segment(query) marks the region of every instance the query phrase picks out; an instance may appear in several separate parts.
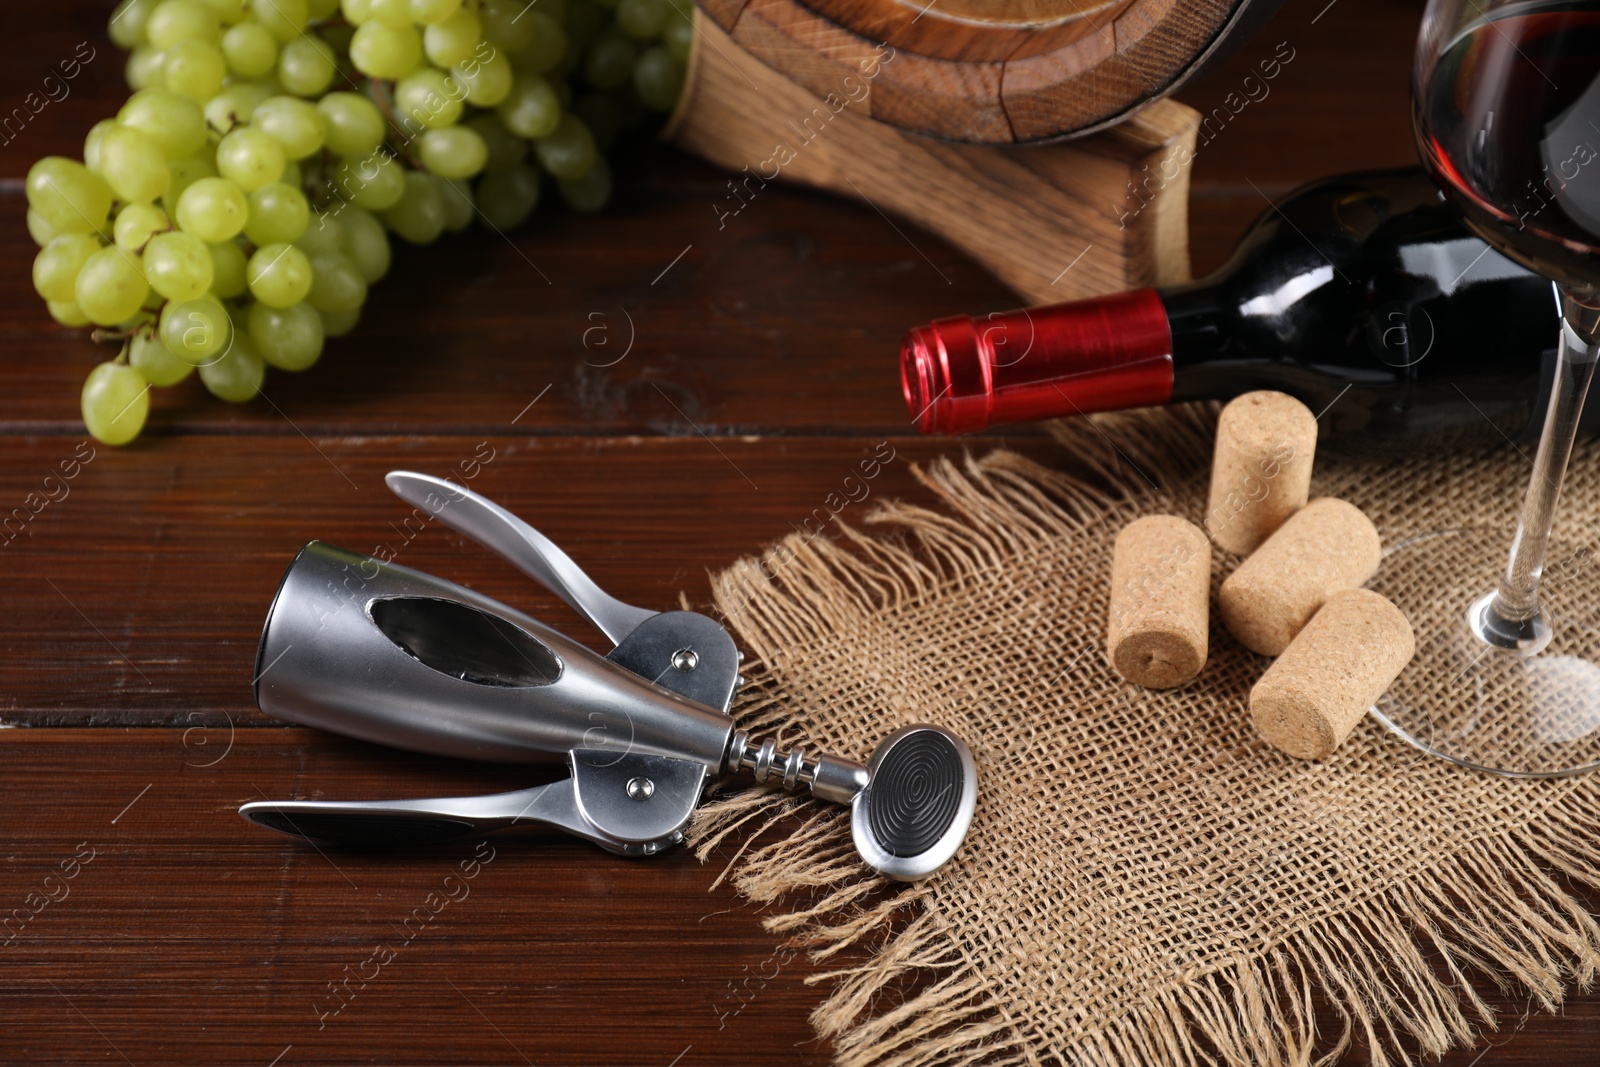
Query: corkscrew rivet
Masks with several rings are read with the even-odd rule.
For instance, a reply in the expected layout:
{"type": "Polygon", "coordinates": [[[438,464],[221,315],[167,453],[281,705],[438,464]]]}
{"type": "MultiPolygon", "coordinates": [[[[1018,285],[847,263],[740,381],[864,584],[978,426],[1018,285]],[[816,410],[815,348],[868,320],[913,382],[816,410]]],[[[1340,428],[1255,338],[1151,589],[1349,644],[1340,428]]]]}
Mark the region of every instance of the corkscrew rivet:
{"type": "Polygon", "coordinates": [[[632,778],[626,783],[626,791],[628,796],[635,801],[645,801],[650,799],[653,795],[655,788],[653,781],[649,778],[640,776],[632,778]]]}
{"type": "Polygon", "coordinates": [[[685,673],[695,670],[698,664],[698,654],[691,648],[682,648],[673,653],[670,665],[677,671],[685,673]]]}

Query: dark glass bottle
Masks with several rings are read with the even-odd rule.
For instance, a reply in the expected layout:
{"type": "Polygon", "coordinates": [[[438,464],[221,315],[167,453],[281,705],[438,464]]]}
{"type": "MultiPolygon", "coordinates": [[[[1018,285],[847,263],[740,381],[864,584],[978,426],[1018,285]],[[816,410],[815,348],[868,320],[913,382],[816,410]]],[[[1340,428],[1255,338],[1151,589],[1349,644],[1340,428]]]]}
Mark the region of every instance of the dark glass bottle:
{"type": "MultiPolygon", "coordinates": [[[[988,316],[946,319],[909,331],[902,348],[902,376],[908,405],[923,432],[965,433],[995,424],[1199,399],[1226,399],[1255,389],[1276,389],[1296,396],[1319,414],[1322,438],[1348,450],[1527,439],[1538,433],[1553,372],[1561,314],[1552,284],[1500,255],[1467,230],[1421,169],[1336,176],[1304,187],[1261,216],[1218,272],[1192,284],[988,316]]],[[[1590,411],[1585,423],[1600,424],[1600,412],[1590,411]]]]}

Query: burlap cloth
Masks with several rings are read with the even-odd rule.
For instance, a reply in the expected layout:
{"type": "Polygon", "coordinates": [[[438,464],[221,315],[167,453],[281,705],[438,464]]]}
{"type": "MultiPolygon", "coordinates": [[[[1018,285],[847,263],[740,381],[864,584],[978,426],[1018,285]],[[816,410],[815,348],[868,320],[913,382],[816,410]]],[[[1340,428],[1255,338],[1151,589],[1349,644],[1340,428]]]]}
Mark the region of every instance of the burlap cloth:
{"type": "MultiPolygon", "coordinates": [[[[1600,964],[1600,928],[1573,895],[1571,878],[1600,886],[1600,777],[1530,782],[1491,777],[1420,755],[1368,718],[1326,763],[1299,762],[1271,749],[1254,734],[1245,698],[1266,664],[1213,625],[1210,661],[1196,684],[1166,693],[1130,687],[1111,672],[1104,647],[1112,538],[1127,520],[1162,511],[1201,521],[1213,415],[1196,410],[1103,419],[1058,429],[1088,470],[1074,477],[1006,452],[936,463],[918,476],[942,501],[936,509],[883,503],[861,529],[840,525],[834,538],[796,536],[714,577],[714,595],[750,657],[737,713],[745,725],[863,759],[891,728],[920,719],[962,734],[978,758],[981,791],[971,832],[954,861],[931,880],[901,888],[870,876],[851,848],[845,808],[766,792],[736,792],[705,807],[692,832],[701,856],[734,854],[727,873],[747,897],[770,905],[768,926],[836,965],[816,978],[827,994],[812,1020],[844,1064],[1303,1064],[1338,1055],[1360,1034],[1377,1064],[1445,1051],[1494,1021],[1473,988],[1494,981],[1554,1009],[1568,986],[1589,984],[1600,964]],[[1342,1024],[1315,1030],[1313,991],[1330,1003],[1342,1024]],[[780,818],[793,832],[759,834],[780,818]]],[[[1373,518],[1386,542],[1472,519],[1510,531],[1529,467],[1515,450],[1366,463],[1318,461],[1313,492],[1351,499],[1373,518]]],[[[1562,503],[1563,529],[1580,539],[1600,509],[1600,447],[1581,444],[1562,503]]],[[[1476,594],[1488,578],[1441,554],[1434,577],[1441,588],[1476,594]]],[[[1217,553],[1216,580],[1233,564],[1217,553]]]]}

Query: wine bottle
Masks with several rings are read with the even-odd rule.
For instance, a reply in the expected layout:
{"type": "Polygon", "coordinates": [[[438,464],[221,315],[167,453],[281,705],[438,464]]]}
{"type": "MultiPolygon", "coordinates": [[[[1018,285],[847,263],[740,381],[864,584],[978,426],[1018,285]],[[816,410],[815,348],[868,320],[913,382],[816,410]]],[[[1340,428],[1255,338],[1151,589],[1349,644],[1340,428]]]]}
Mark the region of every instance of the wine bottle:
{"type": "MultiPolygon", "coordinates": [[[[1195,283],[991,315],[948,318],[909,330],[901,346],[902,383],[908,407],[922,433],[962,433],[994,425],[1201,399],[1224,399],[1262,388],[1295,395],[1319,416],[1320,437],[1349,451],[1533,438],[1540,429],[1554,371],[1561,310],[1552,283],[1505,258],[1469,231],[1421,169],[1404,169],[1331,177],[1302,188],[1260,216],[1219,271],[1195,283]]],[[[1600,426],[1600,404],[1595,404],[1584,423],[1600,426]]]]}

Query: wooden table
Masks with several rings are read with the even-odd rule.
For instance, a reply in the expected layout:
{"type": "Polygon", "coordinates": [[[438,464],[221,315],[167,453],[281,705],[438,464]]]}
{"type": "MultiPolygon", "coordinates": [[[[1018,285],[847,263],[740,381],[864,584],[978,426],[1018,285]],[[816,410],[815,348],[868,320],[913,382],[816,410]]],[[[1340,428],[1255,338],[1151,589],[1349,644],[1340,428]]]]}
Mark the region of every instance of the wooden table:
{"type": "MultiPolygon", "coordinates": [[[[466,583],[594,640],[568,610],[496,560],[436,526],[407,539],[381,474],[398,466],[444,474],[476,459],[476,487],[536,522],[620,598],[653,607],[707,598],[707,575],[801,522],[879,440],[897,451],[874,493],[916,494],[910,464],[946,452],[1008,444],[1049,459],[1053,448],[1037,430],[955,443],[914,437],[896,385],[896,341],[904,327],[947,313],[1008,307],[1007,293],[932,235],[899,234],[868,207],[774,186],[721,232],[711,209],[725,178],[665,147],[634,160],[615,209],[599,219],[548,212],[509,240],[479,233],[400,253],[361,327],[306,375],[271,374],[264,399],[233,409],[190,387],[162,393],[145,438],[127,450],[85,445],[76,402],[83,374],[102,357],[80,332],[54,327],[30,289],[20,176],[39,155],[78,152],[83,133],[122,99],[121,58],[103,37],[104,4],[75,0],[11,14],[0,101],[17,104],[86,38],[97,51],[70,89],[4,145],[0,230],[7,298],[0,372],[0,515],[26,505],[75,456],[74,476],[0,548],[4,595],[0,624],[0,788],[4,817],[0,911],[14,916],[0,946],[0,1063],[676,1065],[828,1062],[806,1019],[819,997],[804,959],[779,955],[758,914],[685,852],[633,863],[559,837],[504,836],[468,882],[444,882],[474,858],[472,846],[437,847],[406,857],[317,852],[247,826],[234,809],[257,797],[418,795],[530,785],[548,774],[407,756],[264,720],[250,698],[257,627],[292,551],[312,536],[360,550],[395,544],[401,562],[466,583]]],[[[1391,0],[1293,0],[1263,35],[1181,97],[1208,112],[1281,40],[1295,51],[1281,75],[1203,148],[1194,169],[1193,250],[1197,272],[1216,266],[1246,222],[1299,182],[1325,173],[1412,161],[1405,90],[1418,4],[1391,0]]],[[[1574,997],[1562,1018],[1531,1015],[1510,995],[1501,1034],[1446,1061],[1456,1065],[1592,1063],[1600,1037],[1600,997],[1574,997]]]]}

